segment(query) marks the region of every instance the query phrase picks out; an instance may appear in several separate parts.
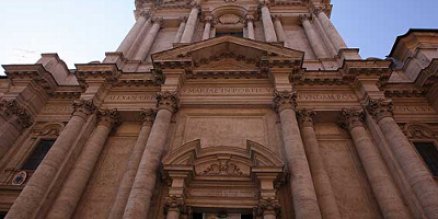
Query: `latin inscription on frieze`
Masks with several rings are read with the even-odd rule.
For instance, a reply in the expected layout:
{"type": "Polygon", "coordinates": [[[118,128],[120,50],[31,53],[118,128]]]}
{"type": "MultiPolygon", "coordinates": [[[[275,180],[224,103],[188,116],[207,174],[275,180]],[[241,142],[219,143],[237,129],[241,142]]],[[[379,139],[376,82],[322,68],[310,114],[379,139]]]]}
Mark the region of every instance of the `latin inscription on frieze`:
{"type": "Polygon", "coordinates": [[[182,94],[189,95],[240,95],[259,94],[264,95],[269,94],[267,95],[272,95],[274,90],[273,88],[263,87],[254,87],[250,88],[236,87],[220,87],[216,88],[202,87],[199,87],[195,88],[186,88],[182,89],[182,94]]]}
{"type": "Polygon", "coordinates": [[[412,106],[406,105],[396,105],[398,106],[394,106],[393,109],[395,113],[405,114],[416,113],[435,113],[434,109],[430,106],[424,105],[416,105],[412,106]]]}
{"type": "Polygon", "coordinates": [[[155,101],[155,98],[153,94],[110,94],[105,98],[105,102],[112,102],[121,103],[119,102],[126,103],[145,102],[151,102],[155,101]]]}
{"type": "Polygon", "coordinates": [[[252,190],[236,189],[221,189],[201,188],[190,188],[189,192],[191,196],[200,196],[207,197],[205,196],[214,197],[245,197],[249,198],[256,197],[256,193],[252,190]]]}
{"type": "Polygon", "coordinates": [[[73,109],[73,108],[71,104],[49,104],[45,105],[42,111],[42,114],[58,114],[56,115],[63,114],[68,114],[72,113],[73,109]]]}
{"type": "Polygon", "coordinates": [[[352,94],[344,93],[298,93],[297,96],[297,101],[305,102],[308,101],[321,101],[325,102],[338,101],[357,101],[357,99],[356,95],[352,94]]]}

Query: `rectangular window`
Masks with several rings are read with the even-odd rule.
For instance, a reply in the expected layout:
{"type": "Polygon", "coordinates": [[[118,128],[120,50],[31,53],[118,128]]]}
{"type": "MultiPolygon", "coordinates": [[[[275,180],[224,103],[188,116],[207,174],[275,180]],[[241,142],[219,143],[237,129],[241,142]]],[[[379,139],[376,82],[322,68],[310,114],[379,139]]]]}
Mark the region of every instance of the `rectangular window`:
{"type": "Polygon", "coordinates": [[[432,173],[435,177],[438,177],[438,151],[434,143],[430,142],[415,142],[414,144],[417,150],[432,173]]]}
{"type": "Polygon", "coordinates": [[[54,139],[50,140],[40,140],[35,148],[24,164],[21,169],[26,170],[32,170],[30,171],[36,170],[36,169],[42,161],[48,152],[55,141],[54,139]]]}

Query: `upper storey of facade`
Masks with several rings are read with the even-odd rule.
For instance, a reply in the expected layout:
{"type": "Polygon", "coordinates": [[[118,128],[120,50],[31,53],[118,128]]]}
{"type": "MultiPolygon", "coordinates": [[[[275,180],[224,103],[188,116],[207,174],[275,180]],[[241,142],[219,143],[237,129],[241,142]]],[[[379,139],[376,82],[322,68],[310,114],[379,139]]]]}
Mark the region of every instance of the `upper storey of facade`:
{"type": "MultiPolygon", "coordinates": [[[[225,35],[230,35],[268,43],[304,52],[304,68],[311,70],[337,70],[340,66],[340,58],[360,59],[357,49],[348,49],[344,41],[329,19],[332,7],[329,1],[324,0],[320,1],[282,0],[273,1],[265,0],[194,0],[176,1],[172,0],[154,1],[136,0],[136,23],[116,52],[122,52],[125,59],[140,61],[145,65],[135,67],[131,66],[126,68],[127,71],[140,68],[145,69],[149,68],[147,63],[151,63],[151,54],[181,46],[225,35]]],[[[105,62],[110,62],[115,59],[107,58],[105,62]]]]}

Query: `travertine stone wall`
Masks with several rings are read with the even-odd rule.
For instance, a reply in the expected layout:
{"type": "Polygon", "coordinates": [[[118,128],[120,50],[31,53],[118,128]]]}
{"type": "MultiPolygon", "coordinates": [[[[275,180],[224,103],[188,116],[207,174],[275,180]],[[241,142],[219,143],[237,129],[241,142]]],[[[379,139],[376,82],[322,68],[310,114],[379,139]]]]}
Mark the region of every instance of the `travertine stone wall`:
{"type": "Polygon", "coordinates": [[[333,189],[342,218],[382,218],[380,211],[372,192],[363,168],[352,141],[347,133],[335,123],[316,123],[314,126],[321,149],[321,153],[327,171],[330,178],[333,189]]]}

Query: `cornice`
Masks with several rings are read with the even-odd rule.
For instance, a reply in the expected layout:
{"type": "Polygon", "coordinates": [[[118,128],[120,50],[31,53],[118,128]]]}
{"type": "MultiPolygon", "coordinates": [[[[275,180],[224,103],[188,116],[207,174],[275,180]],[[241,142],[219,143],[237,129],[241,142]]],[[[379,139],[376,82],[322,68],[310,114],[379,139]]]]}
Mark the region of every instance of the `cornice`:
{"type": "Polygon", "coordinates": [[[3,67],[7,76],[12,82],[17,81],[34,81],[44,89],[49,95],[54,93],[57,89],[58,85],[56,81],[52,75],[46,70],[42,64],[35,64],[29,65],[23,64],[25,65],[3,65],[3,67]]]}

